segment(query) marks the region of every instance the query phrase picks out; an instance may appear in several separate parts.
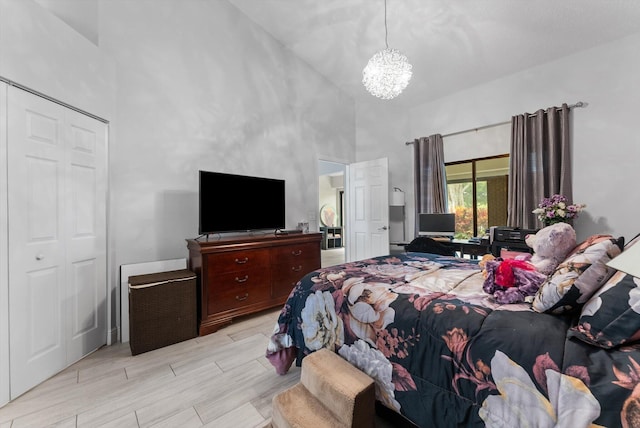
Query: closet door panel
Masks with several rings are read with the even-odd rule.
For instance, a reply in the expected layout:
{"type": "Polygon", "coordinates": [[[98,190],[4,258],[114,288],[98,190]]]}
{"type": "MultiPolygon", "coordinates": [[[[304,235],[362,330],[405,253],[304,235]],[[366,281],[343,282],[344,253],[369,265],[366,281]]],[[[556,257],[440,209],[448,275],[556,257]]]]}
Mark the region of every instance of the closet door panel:
{"type": "Polygon", "coordinates": [[[25,187],[22,195],[25,199],[26,204],[25,211],[28,227],[26,239],[35,249],[38,245],[57,244],[60,238],[60,214],[58,208],[58,200],[60,196],[60,189],[59,176],[60,162],[52,156],[48,158],[46,153],[39,153],[34,152],[25,154],[23,161],[25,165],[25,187]]]}
{"type": "MultiPolygon", "coordinates": [[[[76,262],[71,265],[70,280],[71,301],[75,310],[71,311],[71,339],[75,340],[84,336],[100,328],[102,324],[100,321],[100,311],[95,309],[102,301],[100,298],[99,291],[92,284],[98,282],[96,276],[98,269],[97,269],[95,260],[85,260],[76,262]]],[[[89,352],[96,348],[86,350],[89,352]]]]}
{"type": "Polygon", "coordinates": [[[15,397],[64,368],[66,360],[66,348],[64,333],[65,268],[64,221],[63,202],[65,173],[62,134],[64,115],[64,108],[14,88],[9,89],[8,129],[8,167],[9,279],[11,396],[15,397]]]}
{"type": "Polygon", "coordinates": [[[67,205],[67,269],[69,273],[68,290],[68,301],[72,306],[68,312],[67,326],[70,335],[68,345],[68,359],[70,363],[75,361],[106,343],[106,314],[107,300],[106,265],[106,125],[98,121],[76,112],[68,110],[66,126],[68,148],[67,181],[69,199],[67,205]]]}

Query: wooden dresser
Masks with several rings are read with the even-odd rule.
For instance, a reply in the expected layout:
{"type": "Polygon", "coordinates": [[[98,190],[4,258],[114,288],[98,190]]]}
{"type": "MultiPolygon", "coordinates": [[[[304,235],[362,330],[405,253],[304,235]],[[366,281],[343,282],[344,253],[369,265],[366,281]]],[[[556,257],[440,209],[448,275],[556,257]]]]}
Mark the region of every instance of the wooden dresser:
{"type": "Polygon", "coordinates": [[[202,240],[186,240],[189,253],[189,269],[197,274],[199,334],[204,335],[217,331],[221,327],[232,322],[233,318],[284,304],[290,292],[298,281],[307,273],[320,268],[320,247],[322,233],[301,233],[300,234],[278,235],[270,234],[250,236],[241,236],[202,240]]]}

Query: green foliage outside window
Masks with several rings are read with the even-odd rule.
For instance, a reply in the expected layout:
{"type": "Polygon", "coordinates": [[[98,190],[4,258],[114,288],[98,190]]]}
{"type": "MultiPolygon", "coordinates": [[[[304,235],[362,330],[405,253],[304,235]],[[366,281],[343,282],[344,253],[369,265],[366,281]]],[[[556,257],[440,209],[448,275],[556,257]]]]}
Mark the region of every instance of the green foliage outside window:
{"type": "MultiPolygon", "coordinates": [[[[473,237],[473,208],[461,206],[455,207],[456,221],[455,239],[467,239],[473,237]]],[[[488,211],[486,206],[478,207],[477,213],[479,226],[488,224],[488,211]]],[[[486,228],[482,229],[479,228],[479,234],[482,234],[486,228]]]]}
{"type": "MultiPolygon", "coordinates": [[[[447,184],[449,212],[454,212],[456,215],[456,224],[455,239],[467,239],[474,236],[473,229],[473,207],[472,182],[460,182],[447,184]]],[[[477,214],[478,234],[483,234],[488,225],[487,190],[486,180],[477,182],[477,214]]]]}

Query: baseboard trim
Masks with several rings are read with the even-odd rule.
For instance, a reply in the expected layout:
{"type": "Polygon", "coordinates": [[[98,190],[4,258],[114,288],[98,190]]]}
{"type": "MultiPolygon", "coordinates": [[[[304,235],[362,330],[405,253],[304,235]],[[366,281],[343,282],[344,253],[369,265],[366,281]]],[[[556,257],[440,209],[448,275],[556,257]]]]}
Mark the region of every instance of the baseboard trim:
{"type": "Polygon", "coordinates": [[[120,328],[116,327],[111,329],[108,333],[107,338],[107,345],[111,345],[118,342],[120,337],[119,333],[119,329],[120,328]]]}

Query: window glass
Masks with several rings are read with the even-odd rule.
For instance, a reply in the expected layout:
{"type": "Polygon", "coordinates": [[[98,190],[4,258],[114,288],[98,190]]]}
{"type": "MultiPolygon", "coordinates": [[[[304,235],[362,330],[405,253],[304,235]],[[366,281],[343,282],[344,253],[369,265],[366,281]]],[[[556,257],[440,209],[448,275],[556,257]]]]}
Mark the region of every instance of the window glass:
{"type": "Polygon", "coordinates": [[[465,239],[483,235],[490,226],[506,226],[509,159],[508,155],[446,164],[448,202],[449,212],[456,213],[456,238],[465,239]]]}
{"type": "Polygon", "coordinates": [[[456,214],[456,231],[455,238],[461,239],[465,239],[473,236],[473,207],[472,162],[466,162],[464,163],[457,163],[446,166],[448,208],[449,212],[456,214]]]}

